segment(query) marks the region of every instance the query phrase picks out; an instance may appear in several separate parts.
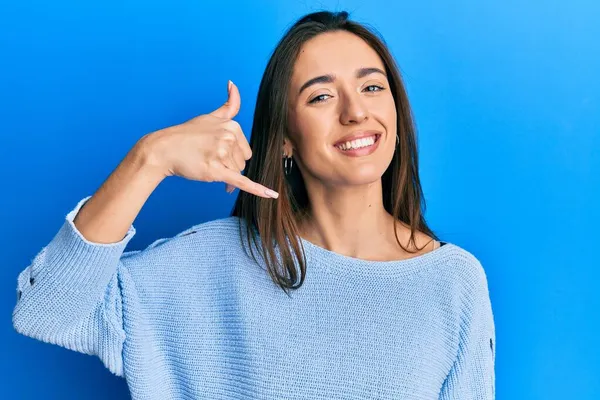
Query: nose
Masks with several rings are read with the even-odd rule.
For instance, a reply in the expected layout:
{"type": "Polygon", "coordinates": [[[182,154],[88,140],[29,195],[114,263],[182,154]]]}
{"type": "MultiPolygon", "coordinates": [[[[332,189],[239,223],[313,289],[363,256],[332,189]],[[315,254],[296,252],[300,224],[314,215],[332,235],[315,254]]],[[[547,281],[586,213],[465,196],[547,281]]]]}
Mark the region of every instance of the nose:
{"type": "Polygon", "coordinates": [[[340,122],[345,125],[352,124],[359,124],[368,118],[368,110],[362,100],[359,93],[350,91],[342,96],[342,100],[340,103],[341,108],[340,115],[340,122]]]}

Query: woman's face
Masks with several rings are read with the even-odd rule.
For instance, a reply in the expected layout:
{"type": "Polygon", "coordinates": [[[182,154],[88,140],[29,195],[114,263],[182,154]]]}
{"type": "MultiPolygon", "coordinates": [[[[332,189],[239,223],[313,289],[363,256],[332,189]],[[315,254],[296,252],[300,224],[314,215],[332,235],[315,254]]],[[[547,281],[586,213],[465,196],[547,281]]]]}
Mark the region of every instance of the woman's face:
{"type": "Polygon", "coordinates": [[[304,44],[296,61],[289,90],[289,102],[290,134],[294,149],[294,157],[305,173],[328,185],[356,185],[372,183],[379,180],[391,162],[396,144],[397,117],[395,104],[385,72],[384,64],[376,52],[360,38],[346,31],[336,31],[318,35],[304,44]],[[355,137],[364,137],[362,141],[351,143],[355,137]],[[348,149],[348,144],[354,147],[367,146],[360,149],[348,149]]]}

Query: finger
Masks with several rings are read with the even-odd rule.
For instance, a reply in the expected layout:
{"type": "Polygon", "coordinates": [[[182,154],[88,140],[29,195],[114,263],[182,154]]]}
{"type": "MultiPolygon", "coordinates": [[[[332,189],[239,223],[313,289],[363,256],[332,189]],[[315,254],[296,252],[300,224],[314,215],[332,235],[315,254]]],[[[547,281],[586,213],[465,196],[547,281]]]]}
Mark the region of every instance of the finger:
{"type": "Polygon", "coordinates": [[[246,168],[246,164],[242,151],[239,146],[235,145],[234,147],[233,145],[231,157],[233,160],[234,164],[237,168],[237,171],[242,171],[246,168]]]}
{"type": "Polygon", "coordinates": [[[241,149],[245,160],[250,159],[252,155],[252,151],[247,139],[243,132],[241,127],[239,123],[233,120],[231,120],[225,123],[226,129],[236,134],[238,145],[241,149]]]}
{"type": "MultiPolygon", "coordinates": [[[[228,139],[216,150],[216,154],[222,166],[227,169],[238,172],[245,168],[245,162],[240,153],[241,151],[236,143],[237,139],[236,135],[232,132],[227,132],[221,137],[223,140],[228,139]]],[[[226,186],[226,191],[229,193],[233,192],[234,187],[228,184],[226,186]]]]}
{"type": "Polygon", "coordinates": [[[246,192],[256,195],[260,197],[269,198],[276,198],[280,195],[278,193],[262,185],[251,180],[247,177],[238,172],[232,170],[227,168],[223,168],[221,172],[223,181],[246,192]]]}
{"type": "Polygon", "coordinates": [[[233,171],[239,172],[240,171],[235,160],[231,154],[232,150],[227,149],[229,150],[222,149],[223,154],[219,154],[219,158],[224,167],[233,171]]]}
{"type": "MultiPolygon", "coordinates": [[[[232,148],[231,154],[230,152],[230,157],[227,163],[224,163],[228,168],[239,172],[245,170],[245,161],[241,152],[241,149],[237,145],[232,148]]],[[[229,184],[226,184],[226,192],[231,193],[234,191],[235,187],[229,184]]]]}
{"type": "Polygon", "coordinates": [[[228,84],[228,98],[226,102],[219,108],[210,113],[212,115],[221,118],[228,119],[232,119],[238,113],[240,108],[241,100],[238,88],[233,82],[229,81],[228,84]]]}

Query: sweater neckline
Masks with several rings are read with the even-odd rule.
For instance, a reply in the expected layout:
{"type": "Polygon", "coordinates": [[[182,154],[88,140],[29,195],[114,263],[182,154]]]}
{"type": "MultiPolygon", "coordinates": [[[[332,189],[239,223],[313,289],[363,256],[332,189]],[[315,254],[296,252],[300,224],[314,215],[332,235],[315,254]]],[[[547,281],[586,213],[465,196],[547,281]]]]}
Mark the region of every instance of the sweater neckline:
{"type": "Polygon", "coordinates": [[[410,274],[439,264],[439,262],[447,259],[449,254],[457,247],[453,244],[448,242],[444,245],[426,253],[408,258],[399,260],[388,260],[384,261],[366,260],[345,255],[329,250],[300,237],[300,239],[306,253],[308,262],[313,261],[324,265],[328,271],[354,272],[361,273],[387,275],[401,275],[410,274]]]}

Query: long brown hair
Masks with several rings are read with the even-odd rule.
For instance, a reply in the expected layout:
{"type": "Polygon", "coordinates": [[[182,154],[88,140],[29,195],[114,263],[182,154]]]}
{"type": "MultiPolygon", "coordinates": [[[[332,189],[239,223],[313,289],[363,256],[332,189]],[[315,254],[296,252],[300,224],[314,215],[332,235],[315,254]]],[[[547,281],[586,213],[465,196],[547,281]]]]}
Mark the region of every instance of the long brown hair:
{"type": "MultiPolygon", "coordinates": [[[[343,30],[354,34],[366,41],[380,56],[384,64],[397,111],[397,129],[399,141],[391,163],[382,176],[383,201],[386,211],[410,227],[411,231],[410,239],[417,248],[414,233],[418,230],[439,241],[435,234],[427,225],[424,218],[425,203],[419,178],[416,133],[409,101],[397,66],[383,39],[364,25],[349,20],[347,12],[331,12],[321,11],[301,17],[283,36],[270,58],[260,83],[255,110],[250,143],[253,153],[243,174],[252,180],[278,191],[280,195],[277,200],[267,199],[240,191],[231,214],[240,218],[240,236],[242,237],[242,220],[246,222],[246,236],[252,257],[256,260],[251,244],[256,246],[260,237],[262,258],[273,281],[289,295],[288,289],[298,289],[304,281],[306,273],[306,259],[298,231],[298,221],[308,215],[309,203],[303,179],[298,168],[293,169],[289,175],[285,175],[282,154],[288,123],[287,106],[289,85],[295,61],[303,44],[310,39],[322,33],[343,30]],[[294,259],[300,264],[299,278],[294,259]],[[280,251],[281,265],[276,252],[276,248],[280,251]]],[[[397,241],[404,251],[412,252],[402,246],[398,237],[397,223],[394,228],[397,241]]]]}

